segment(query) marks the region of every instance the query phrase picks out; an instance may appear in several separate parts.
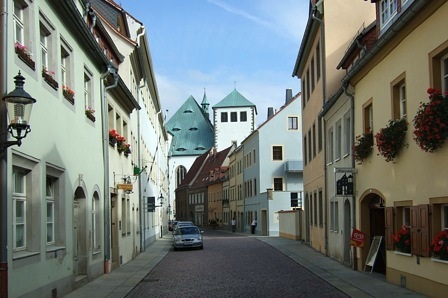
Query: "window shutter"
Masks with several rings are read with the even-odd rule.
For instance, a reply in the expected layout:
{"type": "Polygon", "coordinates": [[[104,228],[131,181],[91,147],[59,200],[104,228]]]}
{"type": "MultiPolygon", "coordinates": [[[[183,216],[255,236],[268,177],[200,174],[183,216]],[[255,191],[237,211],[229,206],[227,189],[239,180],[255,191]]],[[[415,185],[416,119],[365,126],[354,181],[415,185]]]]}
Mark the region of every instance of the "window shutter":
{"type": "Polygon", "coordinates": [[[420,251],[419,246],[419,220],[418,211],[419,206],[411,206],[410,209],[410,222],[411,230],[410,228],[411,236],[411,253],[414,255],[419,255],[420,251]]]}
{"type": "Polygon", "coordinates": [[[429,245],[430,241],[429,236],[429,205],[425,204],[427,205],[420,205],[418,206],[419,210],[420,228],[421,232],[420,231],[421,236],[420,241],[420,252],[421,256],[428,257],[429,257],[429,245]]]}
{"type": "Polygon", "coordinates": [[[411,253],[415,255],[429,257],[429,251],[428,249],[430,241],[429,240],[429,205],[425,205],[413,206],[410,208],[411,226],[411,253]]]}
{"type": "Polygon", "coordinates": [[[385,210],[385,241],[386,249],[389,250],[394,250],[393,238],[393,216],[394,208],[392,207],[386,207],[385,210]]]}

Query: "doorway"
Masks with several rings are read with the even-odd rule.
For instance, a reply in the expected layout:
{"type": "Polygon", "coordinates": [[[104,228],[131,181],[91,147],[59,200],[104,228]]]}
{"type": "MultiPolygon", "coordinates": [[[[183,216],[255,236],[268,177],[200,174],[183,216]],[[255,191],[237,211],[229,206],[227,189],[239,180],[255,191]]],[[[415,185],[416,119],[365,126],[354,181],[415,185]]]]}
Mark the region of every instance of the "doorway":
{"type": "Polygon", "coordinates": [[[73,251],[74,273],[75,278],[78,277],[82,277],[87,275],[87,266],[88,262],[87,251],[87,240],[86,233],[87,229],[86,224],[87,220],[86,211],[86,197],[83,189],[79,187],[75,192],[73,204],[73,251]]]}
{"type": "Polygon", "coordinates": [[[344,244],[344,256],[343,260],[345,265],[350,266],[351,266],[352,262],[351,261],[351,253],[352,249],[350,244],[351,234],[351,220],[352,222],[351,213],[351,208],[349,200],[345,200],[344,205],[344,217],[343,215],[344,223],[344,234],[343,238],[344,244]]]}

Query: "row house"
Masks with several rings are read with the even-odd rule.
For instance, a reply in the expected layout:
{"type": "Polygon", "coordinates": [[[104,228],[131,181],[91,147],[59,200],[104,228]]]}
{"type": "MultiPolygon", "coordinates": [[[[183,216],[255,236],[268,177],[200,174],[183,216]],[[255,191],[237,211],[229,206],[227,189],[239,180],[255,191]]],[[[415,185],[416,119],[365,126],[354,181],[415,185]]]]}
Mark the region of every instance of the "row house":
{"type": "Polygon", "coordinates": [[[233,145],[219,152],[214,148],[203,154],[197,158],[183,180],[181,184],[176,190],[176,208],[177,212],[176,217],[177,220],[192,221],[195,225],[202,226],[210,224],[214,225],[222,222],[222,192],[223,188],[222,184],[225,179],[225,172],[229,165],[229,156],[234,149],[233,145]]]}
{"type": "Polygon", "coordinates": [[[353,43],[341,61],[339,67],[347,72],[341,83],[350,89],[348,96],[353,101],[355,146],[354,155],[356,163],[355,196],[356,203],[355,226],[367,236],[366,247],[357,249],[356,257],[357,269],[367,268],[384,273],[389,282],[403,286],[431,297],[445,297],[448,290],[446,275],[448,252],[448,198],[445,167],[442,161],[448,158],[448,148],[444,141],[446,137],[448,76],[448,33],[444,28],[448,11],[447,0],[430,1],[418,0],[373,0],[365,3],[376,9],[376,20],[365,30],[356,35],[353,43]],[[379,251],[376,258],[369,259],[370,241],[373,237],[379,239],[379,251]]]}
{"type": "MultiPolygon", "coordinates": [[[[234,186],[231,181],[230,185],[242,191],[237,193],[242,197],[243,208],[236,208],[237,212],[235,218],[240,220],[244,230],[248,231],[253,220],[257,220],[257,228],[256,233],[265,236],[279,236],[279,225],[278,212],[282,210],[289,210],[302,207],[300,203],[303,192],[302,162],[300,158],[302,145],[301,137],[300,93],[292,97],[292,89],[287,89],[285,103],[276,113],[272,107],[268,109],[268,119],[263,123],[241,143],[241,153],[235,163],[241,167],[236,170],[241,172],[242,183],[234,186]]],[[[239,197],[235,202],[240,202],[239,197]]]]}
{"type": "MultiPolygon", "coordinates": [[[[123,37],[113,22],[109,22],[91,2],[67,0],[63,1],[46,1],[13,0],[2,3],[8,13],[2,14],[3,33],[2,60],[2,94],[14,89],[13,75],[19,73],[25,80],[25,88],[36,100],[31,120],[32,132],[27,135],[20,147],[2,148],[1,261],[0,289],[2,297],[53,297],[66,294],[85,281],[89,281],[131,259],[145,247],[141,231],[145,228],[148,242],[153,240],[162,226],[160,217],[146,211],[146,206],[140,206],[140,197],[167,193],[166,133],[163,128],[163,116],[152,111],[161,110],[151,63],[144,27],[111,1],[103,1],[120,12],[120,28],[127,28],[127,36],[123,37]],[[114,131],[117,143],[110,139],[110,131],[114,131]],[[154,171],[156,175],[149,171],[150,160],[154,171]]],[[[1,117],[3,132],[7,120],[3,106],[1,117]]],[[[23,78],[17,77],[19,85],[23,78]]]]}
{"type": "MultiPolygon", "coordinates": [[[[109,189],[110,193],[109,199],[111,212],[109,237],[110,241],[110,253],[109,264],[113,269],[133,259],[167,229],[167,213],[168,181],[167,154],[168,138],[164,125],[164,118],[152,66],[145,26],[113,1],[105,0],[93,0],[86,3],[91,9],[91,24],[98,30],[103,29],[113,42],[113,47],[103,46],[106,55],[116,47],[124,57],[118,69],[118,74],[128,88],[134,100],[130,103],[122,102],[108,98],[107,103],[108,131],[116,134],[117,141],[116,145],[110,143],[109,189]],[[159,199],[160,208],[154,211],[148,210],[146,202],[151,198],[159,199]],[[136,113],[132,113],[133,108],[137,109],[136,113]]],[[[109,133],[109,139],[114,138],[109,133]]]]}
{"type": "Polygon", "coordinates": [[[302,119],[303,169],[305,224],[302,233],[306,242],[312,247],[317,250],[349,264],[353,263],[353,254],[346,235],[350,235],[354,220],[355,205],[352,196],[347,195],[343,196],[336,195],[332,186],[333,180],[342,178],[332,172],[337,168],[351,167],[350,143],[346,143],[340,150],[334,151],[335,155],[326,154],[328,146],[334,146],[332,142],[333,136],[346,133],[350,135],[351,121],[350,103],[345,92],[340,95],[345,96],[344,103],[338,102],[338,106],[334,108],[334,112],[324,114],[332,104],[330,100],[340,89],[344,71],[336,67],[356,32],[365,24],[369,24],[375,19],[375,11],[369,4],[362,1],[352,0],[318,1],[312,0],[309,7],[309,16],[292,75],[301,80],[302,100],[302,119]],[[341,216],[334,222],[329,222],[326,215],[331,213],[339,215],[341,210],[345,210],[346,220],[341,216]]]}

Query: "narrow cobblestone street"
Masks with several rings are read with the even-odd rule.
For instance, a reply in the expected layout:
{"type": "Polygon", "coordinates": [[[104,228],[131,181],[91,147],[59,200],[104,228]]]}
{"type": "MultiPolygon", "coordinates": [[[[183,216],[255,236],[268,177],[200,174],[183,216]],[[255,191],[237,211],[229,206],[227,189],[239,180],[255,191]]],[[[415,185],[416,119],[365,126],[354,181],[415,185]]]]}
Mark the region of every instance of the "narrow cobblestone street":
{"type": "Polygon", "coordinates": [[[162,262],[141,281],[127,297],[299,297],[348,297],[337,289],[298,264],[271,246],[253,237],[243,237],[228,233],[207,230],[204,235],[204,250],[196,250],[170,251],[162,262]]]}

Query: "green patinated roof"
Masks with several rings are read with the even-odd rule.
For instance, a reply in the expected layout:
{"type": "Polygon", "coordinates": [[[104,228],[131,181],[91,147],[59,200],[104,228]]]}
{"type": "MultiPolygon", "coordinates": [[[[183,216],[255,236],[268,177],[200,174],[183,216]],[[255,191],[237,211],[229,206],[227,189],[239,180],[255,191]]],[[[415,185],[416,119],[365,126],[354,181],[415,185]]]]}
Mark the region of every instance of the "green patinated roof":
{"type": "Polygon", "coordinates": [[[201,155],[212,147],[214,143],[214,132],[213,127],[208,118],[208,115],[205,115],[193,96],[190,96],[169,120],[166,125],[167,131],[173,135],[172,143],[169,154],[172,156],[201,155]]]}
{"type": "Polygon", "coordinates": [[[242,95],[235,89],[233,91],[222,100],[215,105],[214,104],[213,109],[217,108],[238,107],[255,107],[256,109],[256,106],[242,95]]]}

